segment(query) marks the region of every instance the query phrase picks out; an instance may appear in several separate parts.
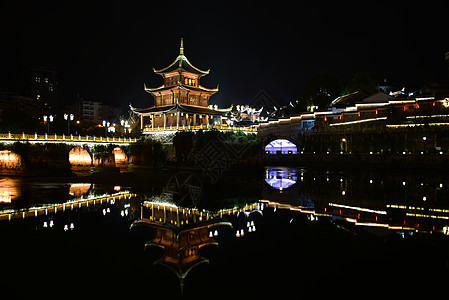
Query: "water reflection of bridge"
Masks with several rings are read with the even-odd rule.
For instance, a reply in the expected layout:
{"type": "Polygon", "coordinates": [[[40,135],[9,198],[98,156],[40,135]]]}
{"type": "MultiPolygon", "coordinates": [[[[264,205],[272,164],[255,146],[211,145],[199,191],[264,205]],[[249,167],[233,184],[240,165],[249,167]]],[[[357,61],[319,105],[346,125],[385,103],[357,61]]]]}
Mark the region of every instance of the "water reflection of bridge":
{"type": "MultiPolygon", "coordinates": [[[[145,248],[157,247],[163,250],[163,256],[154,262],[171,270],[178,277],[182,292],[185,278],[194,267],[210,261],[200,255],[200,249],[207,246],[219,244],[215,238],[222,235],[221,229],[215,227],[224,226],[232,227],[236,238],[241,238],[255,231],[255,223],[249,218],[252,212],[269,210],[268,215],[284,214],[288,211],[294,212],[288,216],[296,220],[299,215],[307,216],[308,222],[327,221],[344,230],[357,234],[362,230],[381,235],[398,232],[402,234],[406,233],[413,234],[417,232],[428,233],[441,233],[448,234],[449,228],[442,223],[436,224],[434,219],[449,220],[449,211],[433,209],[429,210],[430,214],[411,215],[409,212],[397,217],[397,210],[402,208],[394,205],[387,205],[384,210],[329,202],[325,205],[311,206],[309,202],[298,201],[292,202],[279,202],[262,199],[255,203],[239,208],[224,209],[217,212],[179,207],[168,203],[146,202],[142,203],[141,219],[134,222],[132,228],[143,226],[151,228],[154,232],[153,238],[145,244],[145,248]],[[423,218],[427,218],[433,221],[432,225],[423,222],[423,218]],[[241,229],[238,223],[244,223],[241,229]],[[239,220],[239,216],[245,220],[239,220]]],[[[424,211],[424,208],[416,207],[407,207],[402,209],[424,211]]],[[[270,218],[261,213],[261,219],[270,218]]],[[[259,218],[259,222],[265,222],[259,218]]]]}
{"type": "Polygon", "coordinates": [[[0,212],[0,221],[5,220],[19,219],[23,219],[31,217],[37,217],[43,215],[55,214],[61,211],[64,212],[68,210],[72,211],[76,209],[109,203],[114,204],[115,200],[129,199],[137,195],[126,191],[124,192],[120,192],[110,195],[103,195],[94,197],[90,197],[86,199],[81,198],[69,201],[62,203],[56,203],[33,207],[29,208],[17,209],[6,209],[0,212]]]}
{"type": "MultiPolygon", "coordinates": [[[[133,230],[151,228],[151,237],[144,247],[149,250],[162,249],[163,255],[155,263],[168,269],[178,277],[182,286],[187,275],[197,266],[208,264],[207,248],[218,244],[235,245],[243,244],[260,237],[266,238],[267,226],[273,226],[273,219],[280,220],[289,226],[280,228],[291,228],[300,222],[322,228],[341,228],[354,233],[369,232],[378,234],[399,233],[404,237],[417,233],[437,233],[439,237],[448,233],[449,209],[434,205],[426,206],[430,201],[430,196],[419,204],[402,203],[400,198],[389,198],[386,203],[360,201],[360,195],[353,190],[346,177],[339,173],[313,173],[295,168],[297,179],[295,184],[281,191],[262,181],[264,188],[272,193],[265,194],[263,200],[243,206],[215,211],[177,206],[168,202],[161,202],[162,198],[153,196],[160,201],[142,201],[137,195],[127,192],[117,193],[34,207],[0,212],[0,220],[18,222],[25,218],[28,224],[41,224],[52,219],[62,228],[67,223],[70,229],[71,223],[75,219],[75,231],[83,226],[77,227],[75,213],[97,213],[96,217],[101,218],[99,211],[103,210],[106,220],[110,209],[115,219],[125,220],[124,224],[129,225],[131,221],[138,219],[133,225],[133,230]],[[65,218],[63,223],[57,223],[57,218],[51,215],[56,213],[65,218]],[[293,226],[287,223],[292,219],[293,226]],[[264,214],[253,213],[259,211],[264,214]],[[341,191],[346,191],[344,196],[341,191]]],[[[80,189],[79,194],[89,186],[79,185],[73,187],[72,193],[76,194],[75,187],[80,189]]],[[[14,207],[8,203],[3,203],[4,207],[14,207]]],[[[447,186],[442,180],[438,187],[447,186]]],[[[412,183],[407,181],[407,185],[410,190],[412,183]]],[[[373,179],[371,185],[375,185],[377,179],[373,179]]],[[[367,183],[370,179],[363,178],[367,183]]]]}
{"type": "Polygon", "coordinates": [[[268,207],[276,209],[295,211],[307,215],[309,220],[315,221],[323,217],[327,218],[339,224],[356,225],[354,229],[358,228],[371,228],[386,229],[382,232],[378,231],[379,234],[386,234],[394,232],[398,232],[435,233],[441,233],[449,236],[449,209],[431,208],[391,204],[386,205],[385,210],[373,209],[365,207],[353,206],[344,204],[330,203],[317,209],[313,207],[303,206],[297,203],[285,203],[266,200],[259,200],[268,207]]]}
{"type": "MultiPolygon", "coordinates": [[[[407,205],[403,204],[389,203],[382,208],[363,207],[344,202],[338,202],[314,203],[310,200],[306,201],[300,199],[285,201],[281,201],[278,196],[271,199],[264,199],[256,203],[246,205],[242,207],[237,207],[215,211],[211,211],[192,208],[185,208],[169,203],[163,203],[155,201],[144,201],[141,205],[139,222],[158,227],[162,223],[165,229],[181,230],[199,225],[211,228],[215,226],[230,225],[229,223],[219,223],[226,222],[224,217],[243,213],[248,215],[255,211],[260,211],[265,207],[271,207],[275,209],[295,211],[307,215],[309,219],[314,220],[324,217],[337,221],[342,221],[360,227],[374,227],[398,231],[411,231],[429,233],[440,233],[449,234],[449,208],[411,204],[407,205]]],[[[81,197],[61,203],[45,204],[28,208],[17,209],[9,208],[9,201],[5,202],[6,208],[0,211],[0,221],[5,220],[22,219],[44,215],[55,214],[59,212],[72,211],[76,209],[106,204],[113,204],[118,200],[126,199],[130,201],[138,195],[125,191],[109,195],[91,196],[87,198],[81,197]]],[[[207,238],[212,233],[213,237],[216,230],[207,232],[207,238]]],[[[240,237],[240,229],[236,229],[235,235],[240,237]]]]}
{"type": "Polygon", "coordinates": [[[384,173],[349,173],[330,171],[307,170],[298,168],[280,167],[265,167],[265,183],[263,193],[263,199],[268,199],[269,203],[279,203],[279,207],[284,207],[294,210],[299,209],[314,209],[317,214],[325,214],[338,222],[344,221],[354,228],[366,227],[399,230],[437,233],[449,233],[449,213],[447,188],[449,184],[443,174],[434,174],[436,173],[415,175],[407,173],[396,174],[384,173]]]}

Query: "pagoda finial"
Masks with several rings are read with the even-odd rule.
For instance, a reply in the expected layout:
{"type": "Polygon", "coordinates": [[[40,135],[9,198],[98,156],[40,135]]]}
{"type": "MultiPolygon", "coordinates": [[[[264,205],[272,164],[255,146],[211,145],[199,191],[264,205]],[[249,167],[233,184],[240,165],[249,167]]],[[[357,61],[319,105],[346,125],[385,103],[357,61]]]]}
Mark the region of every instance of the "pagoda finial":
{"type": "Polygon", "coordinates": [[[184,55],[183,40],[183,38],[181,38],[180,51],[180,55],[184,55]]]}

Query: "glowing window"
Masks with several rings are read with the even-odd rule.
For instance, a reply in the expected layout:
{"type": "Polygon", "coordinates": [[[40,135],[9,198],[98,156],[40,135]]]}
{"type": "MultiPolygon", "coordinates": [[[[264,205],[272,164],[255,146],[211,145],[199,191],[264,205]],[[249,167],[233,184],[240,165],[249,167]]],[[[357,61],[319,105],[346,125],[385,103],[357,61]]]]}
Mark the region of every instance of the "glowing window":
{"type": "Polygon", "coordinates": [[[297,146],[293,143],[285,139],[276,139],[268,144],[265,148],[265,152],[268,154],[296,154],[297,152],[297,146]]]}

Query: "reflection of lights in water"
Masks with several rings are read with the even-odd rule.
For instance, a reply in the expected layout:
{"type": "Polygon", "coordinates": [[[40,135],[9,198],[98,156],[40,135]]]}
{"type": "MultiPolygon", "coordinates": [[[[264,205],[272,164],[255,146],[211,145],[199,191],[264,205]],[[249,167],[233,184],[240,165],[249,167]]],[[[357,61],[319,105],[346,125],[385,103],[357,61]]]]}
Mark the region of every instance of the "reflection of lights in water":
{"type": "Polygon", "coordinates": [[[266,171],[265,179],[266,183],[270,185],[272,187],[281,191],[288,188],[296,183],[297,179],[296,172],[296,170],[292,169],[282,169],[268,168],[266,171]]]}
{"type": "Polygon", "coordinates": [[[11,201],[16,199],[20,197],[20,181],[19,179],[3,178],[1,179],[0,180],[0,203],[11,203],[11,201]]]}
{"type": "Polygon", "coordinates": [[[89,183],[71,183],[69,189],[69,195],[76,197],[79,197],[87,193],[89,190],[91,186],[91,184],[89,183]]]}
{"type": "Polygon", "coordinates": [[[281,153],[282,154],[296,154],[297,152],[297,146],[293,143],[287,140],[283,139],[278,139],[269,143],[265,148],[266,153],[271,154],[281,153]]]}
{"type": "Polygon", "coordinates": [[[71,165],[81,165],[90,166],[91,164],[91,157],[87,150],[84,149],[79,147],[74,147],[69,153],[69,161],[71,165]]]}

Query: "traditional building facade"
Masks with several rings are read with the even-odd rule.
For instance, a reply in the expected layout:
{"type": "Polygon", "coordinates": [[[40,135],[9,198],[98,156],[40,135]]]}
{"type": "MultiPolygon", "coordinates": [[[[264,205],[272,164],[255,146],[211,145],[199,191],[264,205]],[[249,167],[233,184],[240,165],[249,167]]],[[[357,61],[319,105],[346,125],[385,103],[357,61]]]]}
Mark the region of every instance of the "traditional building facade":
{"type": "Polygon", "coordinates": [[[204,129],[212,125],[217,125],[222,123],[222,117],[228,113],[231,109],[220,109],[216,106],[209,105],[209,100],[212,95],[218,91],[218,86],[215,88],[208,88],[201,86],[200,81],[201,77],[209,74],[209,70],[201,70],[192,65],[184,54],[183,39],[181,39],[180,51],[178,57],[168,66],[159,70],[153,69],[155,73],[163,77],[164,82],[161,86],[153,88],[149,88],[144,84],[144,89],[154,97],[155,105],[148,108],[135,108],[131,106],[131,110],[141,118],[141,128],[144,133],[150,133],[154,131],[167,130],[188,129],[204,129]],[[145,127],[144,117],[151,118],[145,127]]]}

